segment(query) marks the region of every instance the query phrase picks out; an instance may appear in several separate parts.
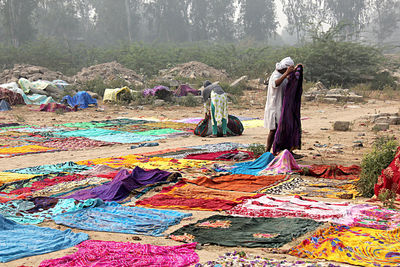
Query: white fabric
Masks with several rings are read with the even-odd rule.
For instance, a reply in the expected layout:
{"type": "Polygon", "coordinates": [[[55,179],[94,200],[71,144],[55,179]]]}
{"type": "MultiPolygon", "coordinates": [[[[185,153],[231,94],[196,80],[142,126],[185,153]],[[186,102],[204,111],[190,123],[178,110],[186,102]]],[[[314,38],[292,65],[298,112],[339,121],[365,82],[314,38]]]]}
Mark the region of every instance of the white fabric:
{"type": "Polygon", "coordinates": [[[283,99],[283,90],[286,86],[288,82],[287,78],[277,87],[275,82],[283,75],[275,70],[272,74],[269,80],[267,96],[264,118],[264,127],[270,130],[275,130],[281,116],[282,105],[283,99]]]}
{"type": "Polygon", "coordinates": [[[282,70],[287,68],[291,66],[294,66],[294,61],[289,57],[287,57],[283,59],[278,63],[276,63],[276,70],[282,70]]]}

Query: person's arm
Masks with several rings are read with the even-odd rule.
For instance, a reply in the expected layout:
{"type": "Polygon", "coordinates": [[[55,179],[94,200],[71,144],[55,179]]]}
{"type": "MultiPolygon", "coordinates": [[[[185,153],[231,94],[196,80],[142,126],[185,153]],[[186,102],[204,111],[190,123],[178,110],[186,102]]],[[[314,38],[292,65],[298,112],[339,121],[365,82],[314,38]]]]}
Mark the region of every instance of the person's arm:
{"type": "Polygon", "coordinates": [[[286,77],[290,75],[289,74],[293,72],[294,68],[294,66],[289,66],[291,67],[288,67],[284,74],[279,78],[275,81],[275,86],[277,87],[281,85],[285,78],[288,78],[286,77]]]}

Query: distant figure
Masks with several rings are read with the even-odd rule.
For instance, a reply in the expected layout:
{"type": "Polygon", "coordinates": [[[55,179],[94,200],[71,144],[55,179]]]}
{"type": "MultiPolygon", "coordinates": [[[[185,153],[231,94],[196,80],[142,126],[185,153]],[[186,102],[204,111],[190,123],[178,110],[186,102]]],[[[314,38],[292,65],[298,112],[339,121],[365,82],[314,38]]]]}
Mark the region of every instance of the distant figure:
{"type": "Polygon", "coordinates": [[[212,83],[208,80],[203,83],[204,88],[201,93],[202,97],[203,97],[204,109],[206,116],[209,114],[211,116],[212,128],[212,135],[209,137],[218,137],[218,126],[222,126],[222,133],[224,137],[227,136],[228,113],[227,106],[227,96],[223,89],[216,83],[212,83]]]}
{"type": "Polygon", "coordinates": [[[275,71],[271,75],[268,84],[268,88],[266,104],[265,108],[264,121],[264,127],[270,130],[267,139],[266,152],[270,151],[274,142],[276,132],[281,115],[282,110],[283,98],[284,89],[285,89],[288,82],[287,77],[293,72],[294,68],[294,61],[290,57],[286,57],[280,62],[276,64],[275,71]]]}

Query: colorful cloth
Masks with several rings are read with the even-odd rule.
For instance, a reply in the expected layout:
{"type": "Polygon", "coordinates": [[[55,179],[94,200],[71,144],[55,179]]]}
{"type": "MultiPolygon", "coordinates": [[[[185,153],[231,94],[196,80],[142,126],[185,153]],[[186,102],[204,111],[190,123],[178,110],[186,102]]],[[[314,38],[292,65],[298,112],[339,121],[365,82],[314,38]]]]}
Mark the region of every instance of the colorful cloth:
{"type": "Polygon", "coordinates": [[[238,204],[243,202],[247,198],[252,198],[257,196],[257,194],[215,190],[200,186],[189,184],[183,181],[179,181],[176,185],[164,187],[160,193],[148,198],[137,201],[135,205],[156,208],[169,208],[203,210],[209,210],[218,211],[227,210],[238,204]]]}
{"type": "Polygon", "coordinates": [[[292,155],[288,150],[283,150],[285,151],[281,151],[279,155],[272,160],[265,169],[260,171],[258,174],[261,175],[266,175],[283,174],[297,172],[301,171],[300,167],[296,162],[292,155]]]}
{"type": "Polygon", "coordinates": [[[24,105],[25,103],[23,98],[21,94],[17,93],[7,89],[0,87],[0,100],[4,99],[5,100],[11,105],[24,105]]]}
{"type": "Polygon", "coordinates": [[[190,86],[185,84],[181,84],[174,93],[177,97],[186,96],[190,94],[195,95],[200,95],[201,91],[196,89],[191,88],[190,86]]]}
{"type": "Polygon", "coordinates": [[[133,267],[152,266],[181,267],[193,265],[199,261],[199,257],[195,251],[196,245],[195,243],[178,246],[157,246],[153,245],[136,243],[107,241],[89,240],[77,245],[78,251],[73,254],[56,259],[52,259],[41,262],[40,267],[51,267],[55,266],[62,267],[102,266],[129,266],[133,267]]]}
{"type": "Polygon", "coordinates": [[[146,171],[139,167],[135,167],[130,174],[128,170],[124,169],[118,172],[114,179],[110,182],[92,189],[78,191],[67,198],[73,198],[79,200],[94,198],[99,198],[105,201],[121,201],[128,197],[135,189],[148,185],[154,184],[166,181],[171,174],[171,173],[166,171],[162,171],[158,169],[150,170],[146,171]]]}
{"type": "Polygon", "coordinates": [[[230,150],[228,151],[215,152],[207,153],[209,152],[198,154],[199,153],[194,154],[190,154],[185,157],[185,159],[207,160],[220,160],[224,161],[235,160],[235,156],[243,155],[242,156],[241,158],[237,157],[239,159],[244,160],[248,160],[253,159],[254,155],[252,152],[234,150],[230,150]]]}
{"type": "Polygon", "coordinates": [[[97,106],[97,100],[93,98],[85,91],[79,91],[72,97],[68,95],[63,97],[61,102],[63,103],[67,102],[70,107],[78,107],[84,109],[89,107],[89,105],[93,105],[97,106]]]}
{"type": "Polygon", "coordinates": [[[63,104],[54,103],[53,101],[53,103],[41,104],[38,111],[49,112],[55,112],[58,110],[65,112],[68,112],[77,111],[77,107],[73,108],[68,107],[63,104]]]}
{"type": "Polygon", "coordinates": [[[88,138],[80,137],[68,137],[70,138],[66,138],[54,139],[51,141],[43,143],[42,145],[48,147],[54,147],[59,149],[68,150],[83,150],[89,148],[97,147],[114,145],[114,143],[109,142],[105,142],[96,140],[92,140],[88,138]]]}
{"type": "Polygon", "coordinates": [[[169,210],[164,210],[150,209],[135,207],[125,207],[115,202],[109,202],[102,206],[84,209],[74,212],[65,213],[52,217],[57,224],[62,224],[66,226],[87,230],[113,232],[132,234],[137,234],[157,236],[162,236],[162,233],[169,228],[168,227],[179,223],[184,218],[189,217],[193,214],[180,212],[169,210]]]}
{"type": "Polygon", "coordinates": [[[384,189],[391,190],[395,191],[398,199],[399,198],[400,192],[400,185],[399,187],[400,179],[400,147],[398,147],[394,158],[387,168],[384,169],[379,177],[374,189],[375,196],[379,196],[379,195],[384,189]]]}
{"type": "Polygon", "coordinates": [[[228,115],[227,102],[228,102],[226,94],[219,94],[214,92],[214,89],[211,93],[211,104],[215,107],[215,111],[211,113],[212,118],[212,122],[216,121],[218,126],[222,124],[222,120],[225,119],[227,123],[228,119],[228,115]]]}
{"type": "Polygon", "coordinates": [[[342,180],[346,179],[351,180],[358,179],[361,172],[361,170],[360,166],[354,165],[348,166],[350,167],[346,167],[339,165],[311,165],[308,169],[308,173],[306,174],[314,177],[318,177],[330,179],[337,179],[342,180]]]}
{"type": "Polygon", "coordinates": [[[174,134],[179,133],[185,133],[185,132],[173,129],[167,128],[164,129],[150,130],[149,131],[137,132],[134,134],[139,135],[147,136],[158,135],[174,134]]]}
{"type": "Polygon", "coordinates": [[[28,154],[32,154],[48,152],[54,152],[60,150],[57,148],[40,146],[38,145],[23,145],[25,146],[9,147],[4,147],[0,148],[0,158],[10,157],[24,155],[28,154]]]}
{"type": "Polygon", "coordinates": [[[298,257],[316,259],[322,259],[350,264],[365,266],[399,266],[400,262],[400,246],[399,229],[389,231],[377,230],[360,227],[351,227],[340,225],[335,225],[318,231],[310,238],[305,239],[301,244],[291,249],[288,254],[298,257]]]}
{"type": "Polygon", "coordinates": [[[6,183],[8,183],[16,181],[29,179],[35,177],[35,175],[29,174],[24,174],[5,172],[0,172],[0,186],[6,183]]]}
{"type": "Polygon", "coordinates": [[[331,221],[335,219],[343,218],[354,205],[350,205],[349,203],[333,202],[325,202],[308,199],[299,196],[281,197],[271,197],[266,195],[258,198],[246,200],[244,203],[238,205],[227,211],[228,214],[250,217],[286,217],[307,218],[319,221],[331,221]]]}
{"type": "Polygon", "coordinates": [[[322,224],[313,220],[296,218],[292,219],[288,218],[250,218],[227,216],[219,215],[216,215],[200,220],[196,223],[184,226],[171,234],[170,238],[174,239],[185,234],[194,236],[194,242],[198,242],[202,244],[209,244],[223,246],[263,247],[275,248],[280,247],[309,232],[314,230],[322,224]],[[213,227],[201,226],[206,222],[212,223],[216,221],[230,221],[230,227],[213,227]]]}
{"type": "Polygon", "coordinates": [[[73,163],[75,162],[65,162],[65,163],[46,165],[42,165],[34,167],[25,168],[8,170],[4,171],[6,172],[10,172],[26,174],[46,174],[63,172],[72,173],[76,173],[82,171],[91,169],[91,167],[89,166],[73,163]]]}
{"type": "Polygon", "coordinates": [[[274,159],[273,153],[267,152],[263,154],[256,160],[250,162],[238,163],[234,165],[232,169],[228,170],[230,173],[235,174],[241,174],[258,175],[258,173],[268,167],[269,163],[274,159]]]}
{"type": "Polygon", "coordinates": [[[50,228],[40,227],[29,225],[21,225],[7,219],[0,215],[0,240],[3,240],[0,243],[0,262],[6,262],[29,256],[38,255],[60,250],[74,246],[89,238],[86,233],[74,233],[69,229],[62,231],[50,228]]]}

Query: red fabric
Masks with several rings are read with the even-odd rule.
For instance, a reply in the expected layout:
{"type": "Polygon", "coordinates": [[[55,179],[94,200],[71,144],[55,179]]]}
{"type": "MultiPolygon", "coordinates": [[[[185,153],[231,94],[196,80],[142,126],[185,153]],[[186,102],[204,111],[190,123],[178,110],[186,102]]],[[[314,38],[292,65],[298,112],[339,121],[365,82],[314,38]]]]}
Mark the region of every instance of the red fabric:
{"type": "MultiPolygon", "coordinates": [[[[218,160],[229,161],[233,159],[222,159],[224,158],[219,159],[219,157],[225,154],[230,153],[234,154],[238,154],[239,152],[238,150],[230,150],[228,151],[213,152],[209,153],[193,154],[186,156],[185,159],[204,160],[218,160]]],[[[249,160],[254,158],[254,154],[252,152],[242,151],[241,152],[244,152],[248,154],[248,158],[245,160],[249,160]]]]}
{"type": "Polygon", "coordinates": [[[40,111],[50,112],[54,112],[57,110],[62,110],[66,112],[77,111],[77,106],[76,106],[73,108],[71,108],[63,104],[53,103],[50,103],[46,104],[41,104],[39,110],[40,111]]]}
{"type": "Polygon", "coordinates": [[[312,165],[309,169],[309,175],[311,176],[331,179],[344,180],[353,180],[359,178],[359,177],[361,170],[360,166],[354,165],[348,166],[350,167],[346,167],[339,165],[312,165]]]}
{"type": "MultiPolygon", "coordinates": [[[[374,188],[374,192],[377,197],[381,192],[382,194],[381,190],[386,189],[395,191],[398,196],[400,193],[400,185],[399,187],[400,179],[400,147],[398,147],[397,150],[396,154],[393,160],[387,168],[383,170],[382,171],[381,175],[378,177],[378,181],[374,188]]],[[[399,195],[398,197],[397,195],[397,200],[399,197],[399,195]]]]}
{"type": "Polygon", "coordinates": [[[23,98],[21,94],[17,93],[7,89],[0,87],[0,100],[3,99],[7,101],[10,105],[16,105],[21,104],[25,105],[24,99],[23,98]]]}

